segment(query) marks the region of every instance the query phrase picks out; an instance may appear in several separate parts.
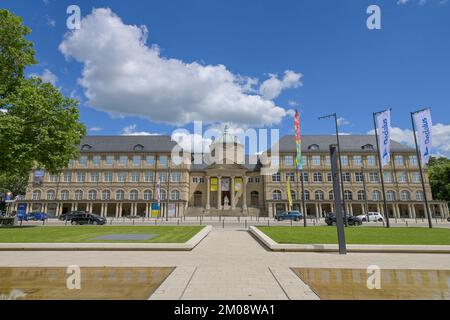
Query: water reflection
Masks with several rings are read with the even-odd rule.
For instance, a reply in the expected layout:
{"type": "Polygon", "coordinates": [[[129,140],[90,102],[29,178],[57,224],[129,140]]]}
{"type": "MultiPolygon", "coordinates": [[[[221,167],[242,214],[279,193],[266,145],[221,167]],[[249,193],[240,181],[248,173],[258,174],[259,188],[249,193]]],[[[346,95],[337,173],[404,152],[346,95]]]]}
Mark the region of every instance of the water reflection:
{"type": "Polygon", "coordinates": [[[368,299],[387,300],[405,300],[409,299],[444,300],[450,300],[450,270],[406,270],[381,269],[381,289],[369,289],[367,285],[367,280],[369,276],[366,269],[348,269],[326,268],[291,268],[321,299],[328,300],[364,300],[368,299]]]}
{"type": "Polygon", "coordinates": [[[0,299],[54,300],[58,299],[69,300],[77,300],[92,299],[101,300],[105,299],[120,300],[139,300],[148,299],[175,268],[169,267],[80,267],[80,289],[69,289],[66,282],[69,276],[66,268],[57,267],[11,268],[0,268],[0,299]]]}

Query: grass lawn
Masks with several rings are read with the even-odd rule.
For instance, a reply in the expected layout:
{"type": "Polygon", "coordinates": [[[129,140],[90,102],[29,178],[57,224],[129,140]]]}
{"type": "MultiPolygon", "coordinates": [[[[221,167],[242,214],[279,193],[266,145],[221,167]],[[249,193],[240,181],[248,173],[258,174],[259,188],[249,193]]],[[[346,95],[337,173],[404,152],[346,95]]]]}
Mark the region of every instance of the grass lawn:
{"type": "MultiPolygon", "coordinates": [[[[450,245],[450,229],[444,228],[438,228],[430,229],[426,228],[400,227],[391,228],[371,227],[350,227],[345,229],[346,240],[347,244],[395,244],[436,245],[450,245]]],[[[337,244],[337,231],[335,227],[329,227],[325,226],[317,227],[286,227],[282,226],[276,227],[266,227],[260,226],[259,229],[271,238],[278,243],[287,244],[337,244]]]]}
{"type": "Polygon", "coordinates": [[[97,243],[101,242],[112,243],[122,242],[131,243],[183,243],[187,241],[201,230],[204,226],[86,226],[37,227],[24,227],[0,228],[0,243],[90,243],[97,243]],[[146,240],[111,241],[107,240],[90,240],[97,237],[111,234],[156,234],[156,237],[146,240]]]}

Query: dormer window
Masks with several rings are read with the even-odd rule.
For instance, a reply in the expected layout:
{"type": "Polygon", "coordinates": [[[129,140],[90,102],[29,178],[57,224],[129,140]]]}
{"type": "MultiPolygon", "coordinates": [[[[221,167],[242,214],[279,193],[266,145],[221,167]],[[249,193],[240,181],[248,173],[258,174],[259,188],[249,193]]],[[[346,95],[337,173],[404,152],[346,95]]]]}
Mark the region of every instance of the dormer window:
{"type": "Polygon", "coordinates": [[[87,144],[84,144],[81,148],[81,150],[85,151],[86,150],[91,150],[92,148],[92,146],[87,144]]]}
{"type": "Polygon", "coordinates": [[[319,145],[315,144],[313,144],[309,146],[308,149],[309,150],[319,150],[319,145]]]}
{"type": "Polygon", "coordinates": [[[374,150],[374,146],[371,144],[367,144],[361,147],[363,151],[364,150],[374,150]]]}
{"type": "Polygon", "coordinates": [[[143,146],[139,144],[137,145],[135,145],[133,149],[135,151],[142,151],[144,150],[144,146],[143,146]]]}

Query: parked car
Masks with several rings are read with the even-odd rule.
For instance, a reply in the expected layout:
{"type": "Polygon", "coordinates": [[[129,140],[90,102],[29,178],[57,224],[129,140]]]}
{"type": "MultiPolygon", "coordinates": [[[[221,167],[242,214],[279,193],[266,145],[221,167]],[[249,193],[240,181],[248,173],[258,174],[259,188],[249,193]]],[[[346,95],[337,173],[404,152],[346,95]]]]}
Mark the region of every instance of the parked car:
{"type": "Polygon", "coordinates": [[[99,225],[103,225],[107,222],[106,218],[90,213],[85,213],[83,214],[78,214],[72,217],[71,220],[71,224],[74,225],[82,225],[86,224],[99,225]]]}
{"type": "MultiPolygon", "coordinates": [[[[369,212],[368,214],[369,218],[369,222],[382,222],[384,221],[384,217],[378,212],[369,212]]],[[[357,216],[362,222],[366,222],[367,220],[367,214],[362,214],[357,216]]]]}
{"type": "Polygon", "coordinates": [[[30,212],[32,213],[28,213],[27,218],[28,221],[44,221],[48,219],[48,215],[42,212],[30,212]]]}
{"type": "Polygon", "coordinates": [[[298,221],[302,219],[303,219],[303,214],[298,211],[288,211],[286,212],[281,212],[276,214],[275,218],[277,221],[290,220],[298,221]]]}
{"type": "Polygon", "coordinates": [[[65,213],[60,215],[58,219],[61,221],[71,221],[72,218],[78,215],[82,215],[88,213],[84,211],[70,211],[72,212],[65,213]]]}
{"type": "MultiPolygon", "coordinates": [[[[353,225],[357,226],[362,225],[362,221],[358,218],[354,216],[347,216],[347,224],[352,226],[353,225]]],[[[334,213],[328,213],[325,219],[325,223],[330,226],[332,225],[336,225],[336,214],[334,213]]]]}

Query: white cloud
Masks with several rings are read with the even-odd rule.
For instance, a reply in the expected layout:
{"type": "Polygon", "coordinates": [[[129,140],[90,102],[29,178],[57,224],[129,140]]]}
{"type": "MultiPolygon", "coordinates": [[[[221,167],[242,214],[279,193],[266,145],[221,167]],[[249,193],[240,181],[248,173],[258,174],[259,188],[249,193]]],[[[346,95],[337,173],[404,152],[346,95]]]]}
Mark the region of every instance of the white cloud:
{"type": "Polygon", "coordinates": [[[122,130],[121,135],[130,136],[154,136],[161,135],[158,133],[153,133],[145,131],[136,131],[137,124],[133,124],[132,125],[125,127],[122,130]]]}
{"type": "Polygon", "coordinates": [[[41,74],[30,74],[30,77],[36,77],[41,78],[43,82],[50,83],[53,85],[56,85],[57,80],[58,82],[58,77],[54,74],[48,69],[44,69],[43,73],[41,74]]]}
{"type": "Polygon", "coordinates": [[[212,140],[204,137],[199,134],[192,134],[183,129],[181,130],[175,130],[172,135],[172,140],[178,143],[184,151],[190,152],[201,153],[209,153],[210,147],[212,140]]]}
{"type": "MultiPolygon", "coordinates": [[[[433,135],[432,138],[433,149],[433,153],[437,155],[442,155],[450,158],[450,125],[438,123],[438,124],[433,125],[432,130],[433,135]]],[[[408,129],[403,129],[396,127],[392,127],[392,139],[396,141],[410,146],[414,146],[414,138],[412,130],[408,129]]],[[[369,134],[373,134],[375,130],[372,130],[367,133],[369,134]]]]}
{"type": "Polygon", "coordinates": [[[103,130],[103,128],[99,127],[94,127],[96,126],[89,128],[89,131],[94,132],[98,132],[103,130]]]}
{"type": "Polygon", "coordinates": [[[47,25],[51,27],[55,27],[56,25],[56,21],[49,16],[47,14],[46,17],[47,25]]]}
{"type": "MultiPolygon", "coordinates": [[[[148,29],[144,26],[127,25],[108,8],[95,9],[81,21],[81,29],[67,33],[59,48],[67,59],[72,58],[84,64],[80,85],[85,89],[85,94],[91,106],[114,115],[135,115],[158,122],[181,125],[200,119],[207,123],[221,121],[252,125],[269,125],[279,123],[287,112],[270,100],[256,94],[250,94],[258,80],[234,74],[223,65],[203,65],[197,62],[187,63],[177,59],[162,57],[158,46],[154,45],[150,47],[146,45],[148,29]]],[[[282,88],[297,87],[299,74],[292,71],[287,71],[282,81],[282,88]]]]}
{"type": "Polygon", "coordinates": [[[339,126],[348,125],[351,123],[348,120],[342,117],[340,117],[337,119],[338,125],[339,126]]]}
{"type": "Polygon", "coordinates": [[[290,70],[284,71],[284,77],[280,80],[275,74],[269,74],[270,78],[263,82],[260,87],[259,92],[264,98],[269,100],[277,98],[281,94],[282,90],[292,88],[296,88],[302,85],[301,80],[302,74],[290,70]]]}

